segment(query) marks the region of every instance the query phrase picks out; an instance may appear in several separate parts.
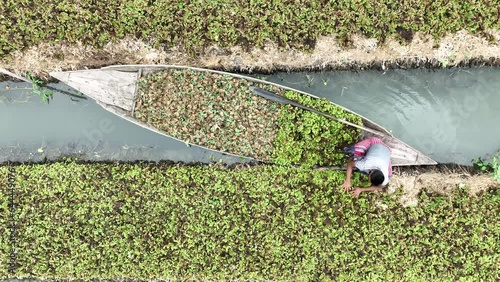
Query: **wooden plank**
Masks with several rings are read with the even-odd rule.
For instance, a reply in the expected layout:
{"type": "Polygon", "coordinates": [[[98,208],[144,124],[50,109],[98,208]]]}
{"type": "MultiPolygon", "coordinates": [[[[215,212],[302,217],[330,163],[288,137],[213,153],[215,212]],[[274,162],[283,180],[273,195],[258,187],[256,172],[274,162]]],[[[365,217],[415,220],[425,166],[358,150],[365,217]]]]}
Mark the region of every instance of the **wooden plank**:
{"type": "Polygon", "coordinates": [[[2,73],[6,75],[10,76],[22,81],[29,83],[34,83],[30,80],[28,80],[28,79],[16,74],[9,71],[3,68],[0,68],[0,73],[2,73]]]}
{"type": "MultiPolygon", "coordinates": [[[[402,141],[394,137],[388,136],[383,137],[375,136],[379,138],[387,145],[391,148],[391,161],[393,166],[400,166],[423,165],[435,165],[438,163],[433,160],[410,146],[402,141]]],[[[363,134],[361,139],[369,138],[375,135],[369,134],[363,134]]]]}
{"type": "Polygon", "coordinates": [[[136,89],[137,73],[131,72],[110,71],[98,70],[86,70],[82,71],[59,72],[51,73],[49,74],[89,97],[104,104],[110,105],[121,108],[127,111],[132,111],[134,104],[134,97],[136,89]]]}
{"type": "Polygon", "coordinates": [[[131,112],[131,116],[134,117],[134,114],[136,105],[138,98],[138,91],[139,87],[138,87],[137,82],[137,80],[138,82],[142,75],[142,70],[140,69],[137,71],[136,82],[135,88],[133,96],[133,101],[132,108],[130,112],[131,112]]]}

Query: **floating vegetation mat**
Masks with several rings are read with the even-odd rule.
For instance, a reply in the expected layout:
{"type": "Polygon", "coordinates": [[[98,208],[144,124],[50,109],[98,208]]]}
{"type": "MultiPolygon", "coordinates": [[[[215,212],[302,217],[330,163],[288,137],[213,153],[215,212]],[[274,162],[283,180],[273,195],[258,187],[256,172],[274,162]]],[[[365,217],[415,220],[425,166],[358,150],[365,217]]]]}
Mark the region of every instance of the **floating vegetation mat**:
{"type": "MultiPolygon", "coordinates": [[[[264,166],[236,169],[226,169],[219,166],[191,166],[147,164],[78,164],[71,162],[39,165],[0,166],[0,279],[30,279],[50,281],[251,281],[498,281],[500,226],[498,222],[498,208],[500,204],[500,189],[491,189],[479,197],[468,196],[466,189],[457,188],[453,196],[440,196],[423,192],[418,198],[419,206],[404,209],[398,202],[398,196],[373,193],[353,198],[339,187],[346,177],[342,171],[264,166]]],[[[357,173],[353,178],[354,185],[367,185],[357,173]]]]}
{"type": "Polygon", "coordinates": [[[357,141],[359,130],[311,112],[267,100],[252,93],[249,87],[253,86],[268,90],[329,114],[360,125],[362,121],[360,117],[350,113],[324,99],[317,99],[292,91],[285,90],[271,85],[257,83],[232,76],[200,71],[171,69],[146,75],[139,80],[138,100],[135,113],[137,119],[157,128],[171,136],[192,144],[195,144],[216,150],[252,158],[263,161],[281,164],[324,165],[340,165],[343,161],[342,147],[357,141]]]}

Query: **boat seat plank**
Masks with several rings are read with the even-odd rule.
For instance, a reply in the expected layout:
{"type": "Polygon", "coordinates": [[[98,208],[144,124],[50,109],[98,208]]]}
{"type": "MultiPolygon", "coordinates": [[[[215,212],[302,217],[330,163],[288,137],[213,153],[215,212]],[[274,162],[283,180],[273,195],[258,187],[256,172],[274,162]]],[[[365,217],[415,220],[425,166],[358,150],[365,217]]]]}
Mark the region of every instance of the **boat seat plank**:
{"type": "Polygon", "coordinates": [[[133,110],[136,92],[137,73],[131,72],[123,72],[111,70],[88,70],[86,71],[76,71],[51,73],[52,76],[62,81],[87,96],[102,103],[115,106],[131,112],[133,110]]]}

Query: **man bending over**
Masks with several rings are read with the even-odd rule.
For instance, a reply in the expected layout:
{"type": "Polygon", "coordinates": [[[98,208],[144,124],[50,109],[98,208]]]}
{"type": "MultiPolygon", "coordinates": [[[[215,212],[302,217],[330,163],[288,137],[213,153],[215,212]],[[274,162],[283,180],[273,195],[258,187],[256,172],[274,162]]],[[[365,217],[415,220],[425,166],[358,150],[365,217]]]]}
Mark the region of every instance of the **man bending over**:
{"type": "Polygon", "coordinates": [[[353,196],[358,196],[361,192],[376,191],[382,190],[387,185],[392,174],[391,155],[391,149],[378,138],[376,137],[370,137],[346,149],[346,151],[354,155],[349,161],[346,171],[346,180],[342,186],[347,193],[351,188],[351,177],[354,166],[355,167],[368,176],[372,186],[364,188],[355,187],[352,191],[353,196]]]}

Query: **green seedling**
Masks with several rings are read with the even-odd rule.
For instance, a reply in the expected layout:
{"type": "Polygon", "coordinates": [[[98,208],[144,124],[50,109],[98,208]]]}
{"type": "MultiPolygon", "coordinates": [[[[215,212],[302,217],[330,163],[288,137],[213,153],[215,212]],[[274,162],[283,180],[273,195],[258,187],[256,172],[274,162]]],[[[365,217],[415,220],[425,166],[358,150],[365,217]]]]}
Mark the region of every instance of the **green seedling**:
{"type": "Polygon", "coordinates": [[[38,78],[28,73],[27,76],[28,80],[32,81],[32,85],[33,93],[41,97],[42,101],[45,103],[49,104],[50,100],[53,96],[53,92],[46,89],[44,85],[44,82],[38,78]]]}

